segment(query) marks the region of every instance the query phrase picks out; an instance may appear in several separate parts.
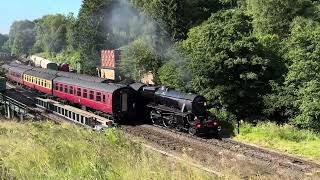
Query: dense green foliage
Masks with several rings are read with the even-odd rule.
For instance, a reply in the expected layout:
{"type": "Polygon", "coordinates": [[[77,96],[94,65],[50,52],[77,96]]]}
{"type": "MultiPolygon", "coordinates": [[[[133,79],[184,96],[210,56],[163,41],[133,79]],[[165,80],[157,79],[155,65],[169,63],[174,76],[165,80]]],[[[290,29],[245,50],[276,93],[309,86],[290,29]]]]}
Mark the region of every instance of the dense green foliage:
{"type": "Polygon", "coordinates": [[[123,47],[123,52],[121,56],[121,61],[120,68],[122,72],[125,76],[133,78],[135,80],[139,81],[145,72],[151,71],[156,72],[159,67],[161,63],[161,59],[159,56],[155,56],[153,50],[148,47],[143,41],[144,40],[140,39],[133,42],[128,45],[123,47]]]}
{"type": "Polygon", "coordinates": [[[191,29],[188,39],[184,43],[185,50],[190,54],[192,61],[191,66],[193,77],[193,86],[196,91],[202,93],[215,104],[219,104],[226,108],[230,111],[245,117],[251,114],[258,112],[261,107],[261,97],[268,88],[268,81],[271,77],[270,73],[271,69],[270,60],[264,57],[261,46],[256,38],[251,35],[252,27],[250,21],[251,19],[242,12],[238,10],[222,11],[214,15],[201,25],[195,28],[191,29]]]}
{"type": "Polygon", "coordinates": [[[163,157],[146,149],[140,144],[127,140],[121,133],[111,130],[99,133],[88,129],[84,129],[70,124],[55,125],[48,122],[22,123],[6,122],[0,122],[0,179],[151,179],[181,179],[213,179],[207,174],[186,164],[171,161],[170,159],[163,157]]]}
{"type": "Polygon", "coordinates": [[[36,32],[35,29],[35,23],[27,20],[23,21],[20,21],[14,22],[11,26],[10,30],[9,35],[8,45],[12,54],[18,55],[27,54],[32,47],[35,41],[36,32]]]}
{"type": "Polygon", "coordinates": [[[6,35],[0,34],[0,52],[6,52],[7,51],[7,47],[6,49],[5,45],[9,38],[8,35],[6,35]]]}
{"type": "Polygon", "coordinates": [[[319,110],[319,62],[320,2],[313,0],[189,0],[184,1],[170,0],[84,0],[77,19],[73,16],[51,15],[45,16],[33,22],[27,21],[15,22],[11,28],[8,41],[4,44],[4,48],[15,54],[40,53],[58,62],[68,62],[75,68],[79,68],[85,73],[94,74],[100,58],[100,50],[119,48],[123,50],[119,69],[123,75],[130,79],[139,80],[144,73],[152,71],[157,82],[184,91],[199,93],[206,96],[213,108],[211,112],[222,112],[238,119],[252,119],[252,117],[263,116],[280,121],[289,122],[301,128],[311,128],[319,132],[320,127],[319,110]]]}
{"type": "Polygon", "coordinates": [[[59,53],[61,50],[67,47],[67,31],[71,29],[66,27],[70,25],[70,23],[65,16],[59,14],[57,15],[48,15],[43,17],[39,20],[36,23],[36,29],[37,33],[36,38],[36,42],[34,45],[34,50],[37,52],[59,53]]]}

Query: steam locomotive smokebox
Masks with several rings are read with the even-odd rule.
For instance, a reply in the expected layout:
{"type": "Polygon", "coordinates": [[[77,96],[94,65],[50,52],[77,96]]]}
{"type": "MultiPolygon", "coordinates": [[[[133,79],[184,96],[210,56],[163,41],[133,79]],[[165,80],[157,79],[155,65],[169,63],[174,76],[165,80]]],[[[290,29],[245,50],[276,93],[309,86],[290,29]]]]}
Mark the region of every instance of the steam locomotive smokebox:
{"type": "Polygon", "coordinates": [[[6,79],[4,77],[0,77],[0,91],[2,92],[6,90],[6,79]]]}

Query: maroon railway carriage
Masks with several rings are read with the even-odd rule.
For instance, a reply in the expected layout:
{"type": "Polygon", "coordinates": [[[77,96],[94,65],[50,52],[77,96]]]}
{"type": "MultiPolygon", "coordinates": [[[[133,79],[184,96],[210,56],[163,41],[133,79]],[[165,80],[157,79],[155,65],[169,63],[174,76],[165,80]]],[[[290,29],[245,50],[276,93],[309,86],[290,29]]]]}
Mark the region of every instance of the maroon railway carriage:
{"type": "Polygon", "coordinates": [[[15,82],[19,84],[23,84],[23,75],[27,70],[28,72],[28,69],[17,67],[10,67],[9,69],[8,67],[7,77],[9,80],[15,82]]]}
{"type": "Polygon", "coordinates": [[[125,120],[131,118],[135,116],[136,107],[135,103],[136,99],[136,92],[130,87],[113,84],[107,84],[90,82],[81,80],[77,80],[70,78],[60,77],[55,78],[53,81],[54,86],[53,91],[53,95],[62,99],[66,99],[67,100],[99,111],[104,112],[111,115],[118,120],[125,120]]]}

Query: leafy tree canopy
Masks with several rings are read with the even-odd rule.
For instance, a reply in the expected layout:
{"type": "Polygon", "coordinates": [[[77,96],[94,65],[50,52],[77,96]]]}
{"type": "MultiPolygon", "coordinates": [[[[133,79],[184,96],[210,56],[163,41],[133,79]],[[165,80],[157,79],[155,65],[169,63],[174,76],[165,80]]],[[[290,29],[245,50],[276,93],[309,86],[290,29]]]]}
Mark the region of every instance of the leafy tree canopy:
{"type": "Polygon", "coordinates": [[[6,51],[4,46],[6,42],[7,42],[9,38],[8,35],[6,35],[0,34],[0,51],[6,51]]]}
{"type": "Polygon", "coordinates": [[[10,28],[9,36],[8,45],[10,49],[11,53],[17,55],[28,54],[30,49],[31,49],[35,41],[35,37],[36,33],[35,28],[35,24],[30,21],[27,20],[23,21],[17,21],[12,24],[10,28]]]}
{"type": "Polygon", "coordinates": [[[63,49],[67,47],[67,36],[68,28],[71,23],[64,15],[58,14],[56,15],[47,15],[36,21],[36,31],[37,29],[36,41],[34,49],[38,50],[40,52],[57,53],[61,51],[63,49]]]}
{"type": "Polygon", "coordinates": [[[212,103],[221,105],[239,116],[250,113],[257,114],[261,105],[261,97],[268,88],[268,81],[270,77],[270,61],[264,57],[262,47],[258,42],[251,34],[252,30],[251,19],[240,10],[225,10],[217,13],[213,15],[205,22],[201,25],[192,29],[189,34],[189,38],[183,42],[183,46],[189,54],[191,59],[191,68],[193,75],[193,86],[195,90],[205,95],[212,103]]]}

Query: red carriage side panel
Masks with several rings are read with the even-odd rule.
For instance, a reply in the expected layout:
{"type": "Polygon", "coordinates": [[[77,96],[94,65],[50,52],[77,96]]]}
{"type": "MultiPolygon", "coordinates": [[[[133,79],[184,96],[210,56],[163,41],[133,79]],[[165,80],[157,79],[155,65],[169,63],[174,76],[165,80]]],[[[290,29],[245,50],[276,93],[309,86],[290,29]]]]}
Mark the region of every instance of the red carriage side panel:
{"type": "Polygon", "coordinates": [[[23,73],[28,70],[28,69],[17,67],[10,67],[8,70],[7,74],[7,78],[12,81],[20,84],[23,84],[23,73]]]}
{"type": "Polygon", "coordinates": [[[36,85],[34,85],[34,88],[41,92],[52,95],[52,89],[47,88],[42,86],[36,85]]]}
{"type": "Polygon", "coordinates": [[[21,77],[18,77],[14,75],[8,74],[7,77],[8,79],[14,82],[21,84],[23,84],[23,79],[22,81],[21,77]]]}
{"type": "Polygon", "coordinates": [[[24,83],[24,85],[33,89],[35,89],[35,85],[34,84],[30,82],[24,81],[23,85],[24,83]]]}
{"type": "Polygon", "coordinates": [[[79,104],[83,106],[89,107],[93,109],[101,111],[106,113],[111,114],[113,113],[112,108],[112,92],[110,95],[110,93],[99,90],[93,89],[95,88],[90,88],[76,84],[66,82],[61,79],[65,79],[64,80],[67,78],[57,78],[54,82],[54,86],[53,95],[58,97],[62,99],[65,99],[71,102],[79,104]],[[58,81],[61,80],[63,81],[58,81]]]}

